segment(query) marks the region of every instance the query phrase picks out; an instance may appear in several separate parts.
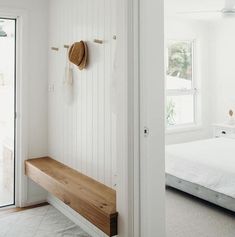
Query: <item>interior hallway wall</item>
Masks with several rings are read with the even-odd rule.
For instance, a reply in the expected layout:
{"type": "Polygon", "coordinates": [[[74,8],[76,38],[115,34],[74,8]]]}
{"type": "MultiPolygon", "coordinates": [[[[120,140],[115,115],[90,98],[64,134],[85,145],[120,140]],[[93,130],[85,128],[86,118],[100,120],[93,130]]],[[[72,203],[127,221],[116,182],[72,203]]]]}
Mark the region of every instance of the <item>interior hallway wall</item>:
{"type": "MultiPolygon", "coordinates": [[[[28,91],[29,95],[28,108],[28,153],[29,157],[38,157],[47,155],[48,151],[48,129],[47,125],[48,119],[48,111],[47,107],[48,101],[47,85],[48,75],[48,26],[48,0],[0,0],[0,8],[5,9],[9,9],[24,10],[28,16],[28,24],[29,28],[27,37],[29,42],[28,49],[28,55],[25,55],[26,51],[22,53],[27,57],[28,63],[27,67],[28,75],[28,91]]],[[[31,203],[45,199],[45,192],[36,185],[29,181],[28,190],[28,202],[31,203]]]]}
{"type": "Polygon", "coordinates": [[[115,113],[116,95],[115,89],[117,85],[112,79],[116,41],[112,37],[116,34],[115,9],[115,0],[103,0],[99,1],[91,0],[84,1],[78,0],[50,0],[50,46],[59,47],[59,51],[50,51],[49,58],[49,155],[67,165],[113,188],[116,183],[116,117],[115,113]],[[74,74],[74,81],[72,90],[69,90],[64,83],[65,77],[65,69],[67,57],[67,50],[63,47],[65,44],[70,45],[74,42],[82,40],[87,41],[89,52],[89,63],[87,69],[81,71],[75,66],[73,66],[74,74]],[[99,39],[103,41],[103,44],[93,43],[94,39],[99,39]]]}

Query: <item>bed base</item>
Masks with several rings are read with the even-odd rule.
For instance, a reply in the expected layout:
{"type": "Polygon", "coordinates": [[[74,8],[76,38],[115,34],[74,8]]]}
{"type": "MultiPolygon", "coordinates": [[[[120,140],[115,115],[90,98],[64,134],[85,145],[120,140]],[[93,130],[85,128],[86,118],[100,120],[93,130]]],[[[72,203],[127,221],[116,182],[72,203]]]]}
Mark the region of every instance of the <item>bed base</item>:
{"type": "Polygon", "coordinates": [[[231,197],[221,193],[212,190],[197,184],[186,181],[172,175],[168,174],[166,174],[166,186],[172,187],[179,190],[197,197],[207,201],[224,208],[229,210],[235,212],[235,199],[231,197]]]}

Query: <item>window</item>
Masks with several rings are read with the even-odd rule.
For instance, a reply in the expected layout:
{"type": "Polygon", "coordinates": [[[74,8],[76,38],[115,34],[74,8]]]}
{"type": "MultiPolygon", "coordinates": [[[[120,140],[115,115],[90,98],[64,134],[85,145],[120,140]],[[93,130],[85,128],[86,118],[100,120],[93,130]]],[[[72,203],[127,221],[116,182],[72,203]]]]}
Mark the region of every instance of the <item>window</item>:
{"type": "Polygon", "coordinates": [[[169,40],[167,47],[167,57],[166,80],[166,122],[167,128],[176,127],[181,127],[188,126],[196,124],[196,96],[195,79],[193,73],[193,55],[194,41],[177,41],[169,40]]]}

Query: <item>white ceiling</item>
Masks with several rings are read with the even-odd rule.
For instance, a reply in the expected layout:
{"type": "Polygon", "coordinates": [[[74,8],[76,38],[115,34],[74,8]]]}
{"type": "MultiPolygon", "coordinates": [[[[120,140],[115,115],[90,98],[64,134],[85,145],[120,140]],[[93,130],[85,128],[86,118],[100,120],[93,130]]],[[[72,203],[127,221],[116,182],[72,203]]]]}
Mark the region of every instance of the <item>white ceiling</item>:
{"type": "Polygon", "coordinates": [[[166,13],[172,13],[188,11],[197,11],[214,10],[218,10],[223,8],[225,4],[225,0],[165,0],[165,7],[166,13]]]}
{"type": "MultiPolygon", "coordinates": [[[[166,17],[171,17],[171,16],[183,18],[187,18],[199,20],[215,20],[223,18],[226,16],[216,11],[222,10],[225,6],[225,1],[227,0],[165,0],[165,11],[166,17]],[[208,13],[209,12],[201,13],[194,13],[192,14],[193,11],[214,11],[216,12],[208,13]]],[[[233,20],[235,18],[233,14],[232,16],[233,20]]],[[[231,1],[235,1],[233,0],[228,0],[231,1]]]]}

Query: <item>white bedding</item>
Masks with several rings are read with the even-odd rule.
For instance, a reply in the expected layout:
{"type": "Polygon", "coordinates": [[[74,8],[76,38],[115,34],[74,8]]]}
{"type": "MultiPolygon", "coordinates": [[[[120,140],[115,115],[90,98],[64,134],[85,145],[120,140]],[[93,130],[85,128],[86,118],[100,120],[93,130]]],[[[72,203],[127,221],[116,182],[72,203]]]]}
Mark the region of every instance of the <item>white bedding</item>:
{"type": "Polygon", "coordinates": [[[223,137],[224,138],[216,138],[205,140],[196,141],[187,143],[166,146],[166,173],[177,177],[182,179],[205,187],[220,193],[222,193],[235,198],[235,139],[223,137]]]}

